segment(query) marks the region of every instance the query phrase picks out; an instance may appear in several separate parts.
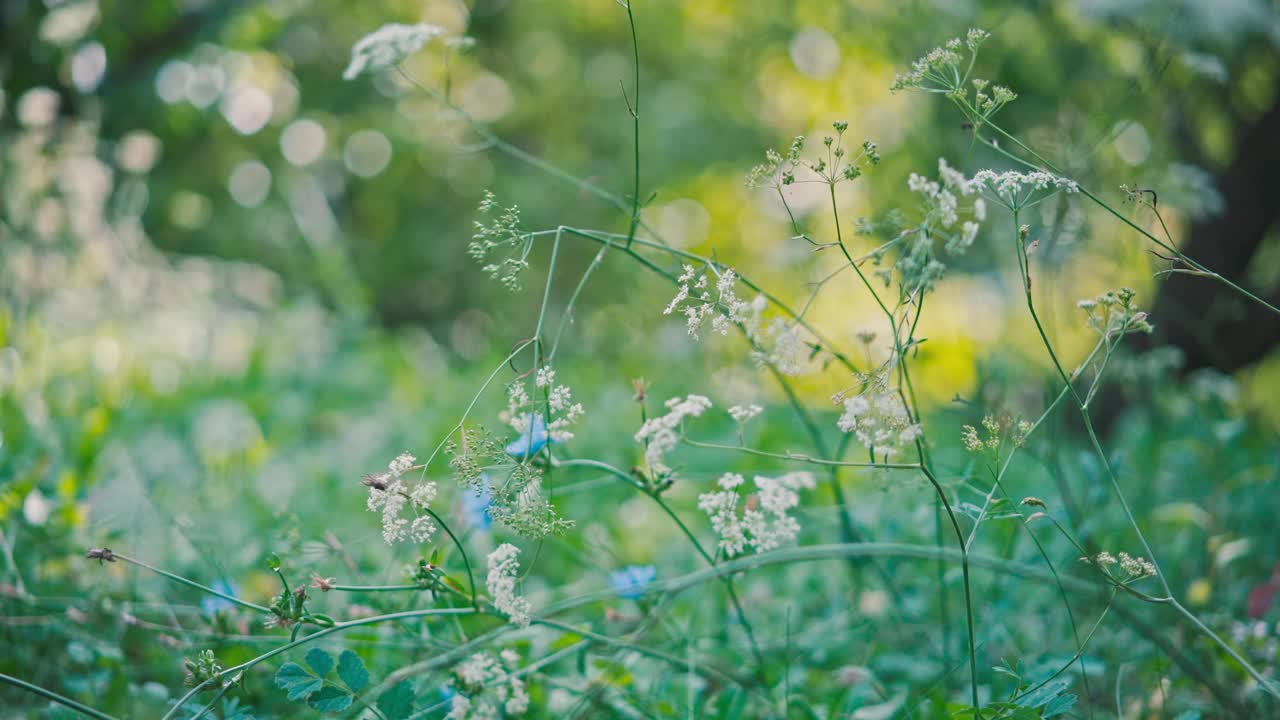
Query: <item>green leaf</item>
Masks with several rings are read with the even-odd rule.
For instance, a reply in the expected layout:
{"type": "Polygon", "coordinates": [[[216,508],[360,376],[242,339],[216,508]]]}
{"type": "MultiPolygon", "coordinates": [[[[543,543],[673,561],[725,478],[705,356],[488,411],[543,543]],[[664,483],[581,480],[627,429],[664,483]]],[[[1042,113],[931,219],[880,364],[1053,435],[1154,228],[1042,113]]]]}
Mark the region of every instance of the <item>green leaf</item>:
{"type": "Polygon", "coordinates": [[[327,685],[320,690],[316,692],[308,699],[308,703],[312,708],[321,712],[340,712],[350,707],[353,701],[353,696],[345,690],[334,685],[327,685]]]}
{"type": "Polygon", "coordinates": [[[1076,695],[1072,694],[1064,694],[1055,698],[1044,706],[1043,713],[1041,717],[1047,719],[1062,715],[1070,711],[1075,705],[1077,701],[1076,695]]]}
{"type": "Polygon", "coordinates": [[[304,667],[292,662],[281,665],[275,676],[275,684],[281,689],[287,691],[287,698],[292,701],[298,701],[303,699],[313,692],[321,688],[323,684],[322,680],[309,673],[304,667]]]}
{"type": "Polygon", "coordinates": [[[339,657],[338,666],[338,674],[341,679],[352,691],[359,692],[369,683],[369,673],[360,657],[351,650],[344,650],[339,657]]]}
{"type": "Polygon", "coordinates": [[[277,554],[273,553],[269,557],[267,563],[270,569],[278,571],[281,566],[281,561],[277,554]]]}
{"type": "Polygon", "coordinates": [[[314,648],[307,652],[305,659],[307,664],[317,675],[322,677],[328,674],[334,668],[334,660],[331,654],[319,648],[314,648]]]}
{"type": "Polygon", "coordinates": [[[405,680],[399,683],[381,695],[378,699],[376,706],[389,720],[403,720],[412,714],[415,693],[409,681],[405,680]]]}
{"type": "Polygon", "coordinates": [[[1035,691],[1028,694],[1016,703],[1020,706],[1030,708],[1038,708],[1047,704],[1066,690],[1071,684],[1069,679],[1060,678],[1049,682],[1035,691]]]}

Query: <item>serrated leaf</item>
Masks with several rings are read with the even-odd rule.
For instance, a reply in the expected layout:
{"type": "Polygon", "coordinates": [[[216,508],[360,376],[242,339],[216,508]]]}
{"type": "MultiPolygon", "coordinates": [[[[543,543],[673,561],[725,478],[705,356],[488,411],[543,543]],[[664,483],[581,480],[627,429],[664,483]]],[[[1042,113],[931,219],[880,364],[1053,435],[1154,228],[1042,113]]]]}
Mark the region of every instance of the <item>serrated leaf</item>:
{"type": "Polygon", "coordinates": [[[345,684],[353,691],[358,692],[367,686],[370,675],[363,662],[357,654],[350,650],[344,650],[339,657],[338,666],[338,675],[345,684]]]}
{"type": "Polygon", "coordinates": [[[288,700],[295,701],[301,700],[322,687],[323,681],[313,675],[300,665],[290,662],[281,666],[275,676],[275,684],[281,689],[287,691],[288,700]]]}
{"type": "Polygon", "coordinates": [[[334,660],[332,655],[320,648],[314,648],[307,652],[305,659],[306,663],[317,675],[322,677],[328,674],[334,668],[334,660]]]}
{"type": "Polygon", "coordinates": [[[342,688],[332,685],[328,685],[312,694],[308,701],[308,705],[319,712],[340,712],[350,707],[353,701],[353,696],[342,688]]]}
{"type": "Polygon", "coordinates": [[[406,680],[399,683],[381,695],[378,699],[376,706],[389,720],[403,720],[411,715],[413,710],[414,692],[410,682],[406,680]]]}

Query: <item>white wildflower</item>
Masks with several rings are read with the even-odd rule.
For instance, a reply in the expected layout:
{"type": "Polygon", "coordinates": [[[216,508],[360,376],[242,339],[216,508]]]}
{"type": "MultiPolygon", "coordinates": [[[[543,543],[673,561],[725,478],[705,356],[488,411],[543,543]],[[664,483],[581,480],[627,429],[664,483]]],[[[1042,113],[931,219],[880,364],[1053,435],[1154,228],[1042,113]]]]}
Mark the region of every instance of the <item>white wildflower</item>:
{"type": "MultiPolygon", "coordinates": [[[[556,383],[556,371],[549,365],[538,369],[534,377],[534,387],[547,392],[546,410],[550,420],[546,425],[547,438],[554,442],[565,442],[574,438],[574,433],[568,428],[586,413],[583,404],[572,402],[572,390],[568,385],[556,383]]],[[[541,405],[531,400],[529,392],[524,382],[515,382],[508,387],[508,406],[505,420],[517,433],[524,434],[529,430],[530,422],[542,422],[534,418],[546,419],[539,406],[531,413],[528,408],[541,405]]],[[[542,430],[535,430],[534,435],[540,434],[542,430]]]]}
{"type": "Polygon", "coordinates": [[[718,482],[719,490],[699,495],[698,508],[707,514],[719,539],[719,547],[730,557],[740,554],[749,546],[757,552],[766,552],[793,541],[800,531],[799,522],[787,513],[799,504],[798,490],[815,488],[815,482],[811,474],[806,472],[794,472],[775,478],[758,476],[753,479],[758,492],[747,501],[740,515],[738,511],[740,497],[738,489],[745,481],[740,474],[725,473],[718,482]]]}
{"type": "Polygon", "coordinates": [[[446,720],[468,720],[471,716],[471,708],[472,704],[469,698],[459,693],[455,693],[450,702],[450,711],[446,716],[446,720]]]}
{"type": "Polygon", "coordinates": [[[806,363],[809,358],[809,348],[801,336],[799,326],[780,317],[776,317],[762,330],[754,330],[755,322],[748,324],[749,336],[758,349],[752,351],[751,356],[759,366],[773,368],[783,375],[796,376],[804,372],[806,363]]]}
{"type": "Polygon", "coordinates": [[[416,52],[432,39],[444,35],[446,31],[441,27],[422,23],[411,25],[392,23],[383,26],[377,30],[363,37],[353,46],[350,62],[343,74],[344,79],[351,80],[368,70],[389,66],[416,52]]]}
{"type": "Polygon", "coordinates": [[[407,453],[402,453],[395,458],[389,465],[389,471],[394,475],[398,477],[403,474],[411,468],[416,460],[415,457],[407,453]]]}
{"type": "Polygon", "coordinates": [[[762,406],[755,404],[750,404],[745,406],[734,406],[729,408],[728,412],[735,422],[743,425],[763,412],[762,406]]]}
{"type": "Polygon", "coordinates": [[[555,377],[555,371],[549,366],[545,366],[537,370],[535,381],[536,387],[541,388],[547,387],[554,383],[555,377]]]}
{"type": "Polygon", "coordinates": [[[691,394],[685,398],[672,398],[666,402],[667,414],[646,420],[635,435],[635,441],[645,443],[645,457],[651,473],[664,473],[670,470],[664,463],[664,455],[679,443],[678,429],[685,418],[699,416],[712,405],[711,401],[703,396],[691,394]]]}
{"type": "Polygon", "coordinates": [[[900,396],[881,379],[876,379],[863,393],[843,400],[843,411],[837,422],[839,429],[847,433],[852,432],[866,448],[888,455],[896,453],[900,447],[913,443],[922,432],[918,424],[913,423],[900,396]]]}
{"type": "Polygon", "coordinates": [[[1106,551],[1102,551],[1091,557],[1087,556],[1079,559],[1092,564],[1113,580],[1123,583],[1157,575],[1157,571],[1155,565],[1146,559],[1132,556],[1125,552],[1119,552],[1118,557],[1106,551]],[[1118,566],[1119,574],[1115,574],[1109,568],[1118,566]]]}
{"type": "Polygon", "coordinates": [[[716,278],[716,292],[718,296],[715,300],[707,289],[709,282],[706,272],[700,275],[695,267],[686,264],[677,280],[679,286],[676,294],[663,312],[666,316],[679,311],[685,316],[688,334],[698,340],[699,331],[710,316],[713,332],[726,336],[734,323],[743,323],[748,319],[752,303],[741,300],[736,294],[737,274],[731,269],[725,268],[716,278]]]}
{"type": "Polygon", "coordinates": [[[454,669],[455,674],[461,682],[468,686],[479,687],[500,675],[502,670],[493,656],[486,652],[481,652],[473,655],[457,665],[454,669]]]}
{"type": "Polygon", "coordinates": [[[494,606],[501,612],[507,615],[513,624],[526,628],[530,623],[531,604],[527,599],[516,595],[515,586],[519,568],[517,558],[519,551],[516,547],[508,543],[504,543],[487,556],[488,571],[486,585],[494,606]]]}
{"type": "Polygon", "coordinates": [[[433,481],[420,483],[409,490],[402,476],[413,467],[416,459],[408,453],[403,453],[391,461],[386,472],[365,476],[363,483],[371,489],[366,505],[369,511],[381,513],[382,530],[384,541],[391,545],[410,539],[420,544],[429,541],[437,528],[429,516],[421,515],[419,511],[425,511],[437,495],[437,483],[433,481]],[[413,511],[412,518],[403,514],[407,507],[413,511]]]}
{"type": "Polygon", "coordinates": [[[1000,173],[990,170],[981,170],[974,174],[971,182],[986,192],[989,197],[1009,209],[1016,209],[1025,206],[1037,193],[1043,191],[1049,194],[1060,191],[1075,193],[1080,189],[1075,181],[1043,171],[1032,171],[1028,172],[1008,171],[1000,173]]]}
{"type": "Polygon", "coordinates": [[[1088,313],[1088,326],[1108,339],[1130,333],[1152,333],[1153,329],[1146,312],[1139,310],[1135,302],[1136,292],[1127,287],[1114,291],[1108,291],[1091,300],[1081,300],[1076,305],[1088,313]]]}
{"type": "Polygon", "coordinates": [[[454,667],[454,674],[459,686],[455,693],[448,718],[452,720],[496,720],[504,710],[506,715],[520,715],[528,711],[530,698],[524,681],[504,669],[503,663],[513,671],[520,660],[519,654],[509,648],[500,652],[502,663],[486,652],[476,653],[454,667]]]}
{"type": "Polygon", "coordinates": [[[1122,571],[1134,578],[1153,576],[1157,573],[1154,564],[1143,558],[1131,556],[1125,552],[1119,552],[1119,565],[1122,571]]]}
{"type": "Polygon", "coordinates": [[[519,411],[528,405],[530,401],[527,391],[523,383],[514,383],[508,387],[508,412],[513,417],[520,415],[519,411]]]}

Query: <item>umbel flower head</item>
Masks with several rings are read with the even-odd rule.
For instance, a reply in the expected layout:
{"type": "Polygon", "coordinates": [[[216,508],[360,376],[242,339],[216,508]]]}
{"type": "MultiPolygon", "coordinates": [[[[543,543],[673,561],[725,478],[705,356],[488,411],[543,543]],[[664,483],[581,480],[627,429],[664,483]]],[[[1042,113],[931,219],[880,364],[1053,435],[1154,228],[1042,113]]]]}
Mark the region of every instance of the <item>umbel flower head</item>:
{"type": "Polygon", "coordinates": [[[497,658],[487,652],[476,653],[455,666],[452,692],[447,720],[491,720],[503,715],[516,716],[526,713],[530,704],[530,697],[523,679],[514,674],[520,660],[519,653],[510,649],[504,649],[497,658]]]}
{"type": "Polygon", "coordinates": [[[699,333],[709,318],[712,332],[726,336],[735,325],[742,330],[752,345],[751,357],[758,365],[771,367],[786,375],[800,375],[809,356],[805,340],[801,337],[796,323],[777,317],[766,323],[763,317],[768,304],[764,295],[758,294],[749,302],[737,296],[738,274],[731,268],[706,267],[700,270],[686,263],[677,279],[678,291],[664,310],[663,315],[678,313],[685,316],[688,334],[696,340],[700,340],[699,333]],[[713,278],[716,295],[713,299],[710,287],[713,278]]]}
{"type": "Polygon", "coordinates": [[[909,72],[897,75],[891,89],[895,91],[909,89],[918,89],[933,92],[953,92],[962,88],[967,79],[967,72],[961,69],[965,50],[974,56],[990,36],[988,32],[978,29],[970,29],[963,41],[959,38],[950,39],[941,47],[936,47],[914,61],[909,72]]]}
{"type": "Polygon", "coordinates": [[[993,200],[1011,210],[1025,208],[1059,191],[1074,193],[1080,191],[1076,181],[1039,170],[1025,172],[1013,171],[997,172],[987,169],[976,172],[971,181],[972,185],[983,192],[993,200]]]}
{"type": "Polygon", "coordinates": [[[515,590],[516,581],[519,571],[518,557],[519,551],[514,545],[504,543],[490,553],[487,559],[488,571],[486,585],[494,607],[507,616],[514,625],[527,628],[531,621],[531,605],[528,599],[518,596],[515,590]]]}
{"type": "Polygon", "coordinates": [[[913,422],[901,397],[883,375],[867,378],[866,387],[860,394],[849,397],[839,394],[833,399],[843,404],[843,411],[837,422],[839,429],[847,433],[853,433],[868,450],[888,455],[896,454],[900,448],[911,444],[923,433],[920,425],[913,422]]]}
{"type": "Polygon", "coordinates": [[[383,26],[377,30],[363,37],[353,46],[350,62],[343,74],[344,79],[351,80],[368,70],[389,66],[416,52],[432,39],[444,35],[446,31],[441,27],[422,23],[411,25],[392,23],[383,26]]]}
{"type": "Polygon", "coordinates": [[[984,79],[971,77],[978,51],[990,36],[988,32],[978,29],[970,29],[963,40],[955,37],[916,60],[909,72],[897,75],[891,87],[891,91],[914,90],[944,94],[954,101],[976,127],[989,120],[1007,104],[1018,97],[1012,90],[984,79]]]}
{"type": "Polygon", "coordinates": [[[365,476],[362,483],[371,489],[366,505],[369,511],[381,513],[384,540],[390,545],[410,539],[418,543],[428,542],[436,531],[436,524],[426,511],[437,494],[437,483],[433,481],[419,483],[410,490],[401,477],[414,465],[416,459],[408,453],[403,453],[392,460],[385,472],[365,476]]]}
{"type": "Polygon", "coordinates": [[[1139,310],[1134,301],[1136,294],[1135,290],[1125,287],[1115,291],[1108,291],[1091,300],[1082,300],[1077,303],[1078,307],[1088,313],[1088,325],[1109,341],[1129,333],[1152,333],[1153,329],[1146,312],[1139,310]]]}
{"type": "Polygon", "coordinates": [[[745,482],[743,476],[735,473],[725,473],[717,482],[719,490],[699,495],[698,507],[709,516],[713,528],[720,537],[719,546],[730,557],[740,554],[749,546],[757,552],[765,552],[795,540],[801,528],[797,520],[787,513],[799,504],[799,490],[815,488],[815,482],[811,474],[806,472],[794,472],[775,478],[758,476],[753,479],[758,492],[749,498],[739,514],[739,488],[745,482]]]}
{"type": "Polygon", "coordinates": [[[679,430],[685,418],[698,416],[711,407],[711,401],[703,396],[691,394],[685,398],[672,398],[666,402],[667,414],[647,419],[635,435],[635,440],[645,444],[645,459],[651,473],[655,475],[665,475],[671,472],[664,459],[665,453],[675,448],[679,441],[680,435],[679,430]]]}

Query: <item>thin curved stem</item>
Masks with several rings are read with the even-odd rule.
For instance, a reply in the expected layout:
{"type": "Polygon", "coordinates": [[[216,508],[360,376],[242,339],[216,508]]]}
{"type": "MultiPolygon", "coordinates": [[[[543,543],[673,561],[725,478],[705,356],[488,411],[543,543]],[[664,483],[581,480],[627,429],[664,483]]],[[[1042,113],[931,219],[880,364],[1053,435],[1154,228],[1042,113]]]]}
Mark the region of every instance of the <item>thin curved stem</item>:
{"type": "Polygon", "coordinates": [[[113,717],[50,690],[0,672],[0,683],[4,683],[39,696],[68,708],[84,716],[101,720],[117,720],[113,717]]]}
{"type": "Polygon", "coordinates": [[[115,559],[143,568],[174,581],[228,601],[234,604],[266,614],[273,614],[272,610],[264,606],[249,602],[167,571],[131,557],[117,553],[113,553],[115,559]]]}

